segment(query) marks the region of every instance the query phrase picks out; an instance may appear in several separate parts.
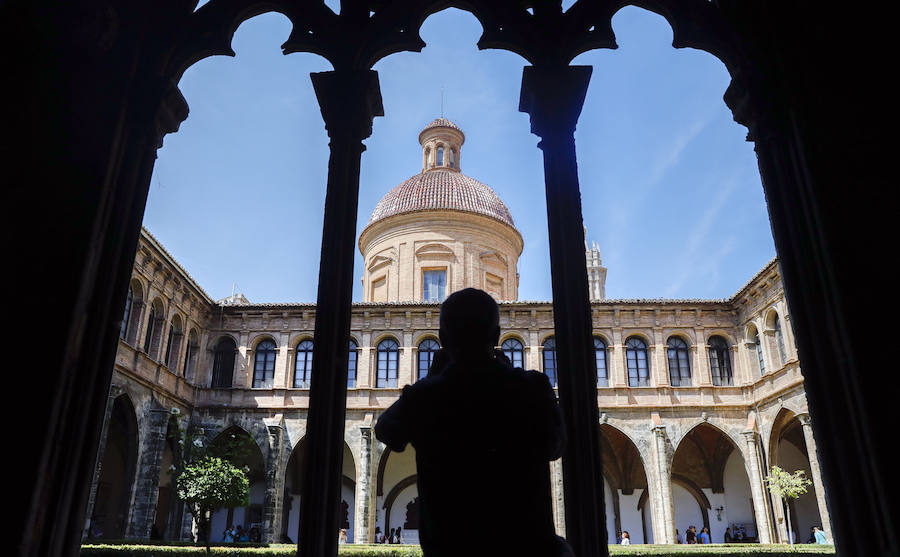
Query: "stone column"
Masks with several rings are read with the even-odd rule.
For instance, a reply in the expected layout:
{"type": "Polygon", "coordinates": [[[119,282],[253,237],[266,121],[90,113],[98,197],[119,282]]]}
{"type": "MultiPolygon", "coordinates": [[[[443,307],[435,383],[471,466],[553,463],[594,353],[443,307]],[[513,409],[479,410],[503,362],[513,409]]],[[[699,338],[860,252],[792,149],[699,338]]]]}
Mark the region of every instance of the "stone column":
{"type": "Polygon", "coordinates": [[[141,445],[140,454],[132,501],[131,514],[126,531],[126,536],[132,538],[148,538],[155,516],[157,501],[160,470],[160,464],[165,446],[165,441],[170,413],[168,409],[154,408],[148,412],[147,423],[141,445]]]}
{"type": "Polygon", "coordinates": [[[360,471],[356,486],[355,501],[356,499],[354,543],[374,543],[374,526],[370,520],[370,510],[372,503],[371,497],[372,483],[372,428],[368,426],[361,426],[360,431],[360,471]]]}
{"type": "Polygon", "coordinates": [[[553,309],[557,351],[559,394],[567,430],[568,442],[563,459],[567,535],[576,555],[605,555],[607,548],[599,525],[605,523],[605,513],[599,439],[599,413],[597,403],[597,383],[595,367],[580,194],[578,180],[574,133],[583,104],[592,69],[588,66],[573,67],[548,64],[524,68],[519,110],[530,114],[531,132],[541,137],[539,148],[543,151],[553,294],[553,309]]]}
{"type": "MultiPolygon", "coordinates": [[[[668,443],[666,427],[658,422],[652,429],[651,450],[651,468],[648,475],[649,501],[651,509],[651,518],[653,527],[654,543],[659,544],[670,544],[675,543],[674,534],[675,529],[674,510],[669,467],[668,443]]],[[[654,421],[659,419],[655,416],[654,421]]]]}
{"type": "Polygon", "coordinates": [[[765,471],[761,465],[761,458],[758,448],[758,434],[754,431],[743,431],[742,435],[745,443],[745,464],[750,484],[755,519],[760,543],[774,543],[774,537],[773,526],[770,519],[769,507],[764,478],[765,471]]]}
{"type": "Polygon", "coordinates": [[[336,555],[339,513],[335,510],[340,501],[347,382],[348,348],[351,319],[351,307],[361,154],[365,149],[362,141],[371,134],[373,117],[383,115],[377,72],[369,70],[343,70],[311,74],[313,84],[330,140],[330,150],[317,301],[317,308],[329,308],[316,314],[313,364],[307,425],[308,452],[318,456],[309,460],[302,474],[303,496],[301,500],[299,540],[298,548],[301,555],[336,555]]]}
{"type": "Polygon", "coordinates": [[[827,539],[833,543],[832,530],[830,515],[827,496],[819,465],[819,457],[809,414],[804,413],[797,416],[801,423],[807,450],[814,489],[820,515],[821,525],[825,532],[827,539]]]}
{"type": "Polygon", "coordinates": [[[279,543],[282,530],[283,505],[286,461],[284,450],[284,427],[280,425],[268,425],[268,453],[265,466],[266,487],[263,512],[263,540],[268,543],[279,543]]]}
{"type": "Polygon", "coordinates": [[[552,503],[553,516],[556,534],[563,537],[566,537],[565,499],[561,458],[550,463],[550,470],[551,492],[553,498],[552,503]]]}

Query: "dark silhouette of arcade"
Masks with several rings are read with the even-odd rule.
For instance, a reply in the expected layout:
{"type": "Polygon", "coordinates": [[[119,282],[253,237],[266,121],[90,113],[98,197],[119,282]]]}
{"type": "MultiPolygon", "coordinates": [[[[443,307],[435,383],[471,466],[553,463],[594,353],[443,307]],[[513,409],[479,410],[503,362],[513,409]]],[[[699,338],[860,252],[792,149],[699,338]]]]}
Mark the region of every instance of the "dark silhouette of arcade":
{"type": "Polygon", "coordinates": [[[54,556],[76,554],[104,417],[117,336],[157,149],[189,114],[177,84],[186,68],[206,56],[229,53],[232,35],[242,21],[270,10],[286,14],[294,26],[283,52],[312,52],[328,58],[335,70],[311,76],[331,144],[317,306],[331,308],[317,319],[308,426],[309,450],[317,455],[303,473],[303,505],[317,512],[301,512],[300,552],[305,555],[336,555],[350,308],[360,163],[373,118],[383,113],[375,62],[393,52],[421,50],[418,28],[428,15],[453,5],[472,12],[485,29],[477,46],[510,50],[526,59],[519,109],[528,113],[544,157],[558,366],[560,399],[569,442],[563,456],[567,536],[578,556],[606,555],[604,517],[598,417],[574,133],[592,68],[568,65],[579,52],[616,46],[610,19],[623,5],[637,5],[664,16],[674,30],[674,46],[707,50],[724,63],[733,79],[724,99],[755,145],[806,382],[838,548],[851,543],[859,555],[898,555],[897,498],[887,475],[895,430],[888,414],[898,377],[885,362],[888,350],[872,349],[872,331],[891,331],[890,311],[873,312],[859,294],[890,292],[895,286],[881,269],[896,220],[895,205],[879,201],[896,180],[885,112],[893,112],[893,91],[880,83],[891,51],[892,19],[848,2],[822,3],[794,0],[579,0],[563,12],[561,0],[343,0],[338,15],[317,0],[212,0],[195,11],[197,0],[88,0],[81,2],[8,0],[0,5],[4,132],[0,147],[7,267],[6,314],[23,335],[41,335],[41,353],[11,346],[7,393],[33,402],[26,435],[17,437],[18,474],[11,490],[9,530],[19,536],[18,554],[54,556]],[[853,535],[862,524],[868,535],[853,535]]]}
{"type": "Polygon", "coordinates": [[[381,415],[375,427],[376,437],[394,451],[403,451],[409,442],[415,447],[418,491],[421,513],[420,540],[425,555],[495,555],[499,553],[542,556],[561,555],[565,544],[555,535],[551,505],[549,462],[561,456],[565,440],[562,414],[546,374],[514,368],[495,348],[500,338],[499,307],[488,293],[470,287],[449,295],[440,308],[440,332],[442,351],[436,358],[427,377],[403,388],[401,397],[381,415]],[[471,505],[488,495],[503,503],[501,510],[492,505],[471,505]],[[468,526],[465,535],[461,535],[459,524],[463,516],[468,526]]]}

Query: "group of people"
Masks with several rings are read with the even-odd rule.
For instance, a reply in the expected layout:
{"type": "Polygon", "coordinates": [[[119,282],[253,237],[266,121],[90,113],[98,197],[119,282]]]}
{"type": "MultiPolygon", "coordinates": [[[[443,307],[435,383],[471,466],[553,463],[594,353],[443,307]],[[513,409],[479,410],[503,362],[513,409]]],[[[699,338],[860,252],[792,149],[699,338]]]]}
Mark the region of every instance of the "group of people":
{"type": "Polygon", "coordinates": [[[239,542],[261,542],[261,536],[258,528],[254,526],[248,529],[245,528],[241,525],[233,525],[225,529],[223,533],[223,541],[228,543],[239,542]]]}
{"type": "Polygon", "coordinates": [[[380,527],[376,527],[375,532],[375,543],[382,544],[404,544],[402,536],[402,527],[392,528],[387,536],[381,531],[380,527]]]}
{"type": "MultiPolygon", "coordinates": [[[[690,525],[683,536],[677,530],[675,531],[676,537],[676,543],[681,544],[710,544],[712,542],[709,530],[707,527],[702,527],[699,533],[694,525],[690,525]]],[[[729,540],[730,534],[729,529],[726,529],[726,544],[729,540]]]]}

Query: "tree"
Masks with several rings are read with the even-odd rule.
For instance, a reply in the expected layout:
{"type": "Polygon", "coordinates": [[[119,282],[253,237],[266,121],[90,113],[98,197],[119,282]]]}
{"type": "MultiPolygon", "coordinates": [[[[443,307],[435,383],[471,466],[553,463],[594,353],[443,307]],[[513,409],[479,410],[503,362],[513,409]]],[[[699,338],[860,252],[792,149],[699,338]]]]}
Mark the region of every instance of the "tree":
{"type": "Polygon", "coordinates": [[[787,517],[788,535],[790,545],[793,546],[794,540],[793,540],[790,514],[790,510],[788,506],[788,499],[796,499],[807,492],[807,488],[812,482],[806,478],[804,470],[796,470],[794,473],[790,473],[777,466],[772,466],[769,475],[766,476],[765,480],[769,490],[773,495],[781,498],[785,506],[785,513],[787,517]]]}
{"type": "Polygon", "coordinates": [[[227,461],[217,457],[205,456],[186,465],[176,479],[176,492],[179,499],[185,503],[198,524],[200,531],[205,534],[207,554],[209,553],[211,534],[210,530],[212,515],[221,508],[233,508],[249,504],[249,482],[244,471],[227,461]]]}

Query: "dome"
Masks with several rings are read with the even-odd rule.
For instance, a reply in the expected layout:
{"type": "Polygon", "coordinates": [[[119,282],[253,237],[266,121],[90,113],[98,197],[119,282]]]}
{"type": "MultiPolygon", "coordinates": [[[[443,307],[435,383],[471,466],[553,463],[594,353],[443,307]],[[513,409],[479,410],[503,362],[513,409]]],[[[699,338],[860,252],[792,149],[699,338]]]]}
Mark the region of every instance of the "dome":
{"type": "Polygon", "coordinates": [[[370,224],[395,215],[430,210],[452,210],[479,214],[493,218],[511,226],[515,226],[509,209],[490,187],[457,171],[449,169],[431,169],[408,179],[388,192],[377,204],[369,221],[370,224]]]}

